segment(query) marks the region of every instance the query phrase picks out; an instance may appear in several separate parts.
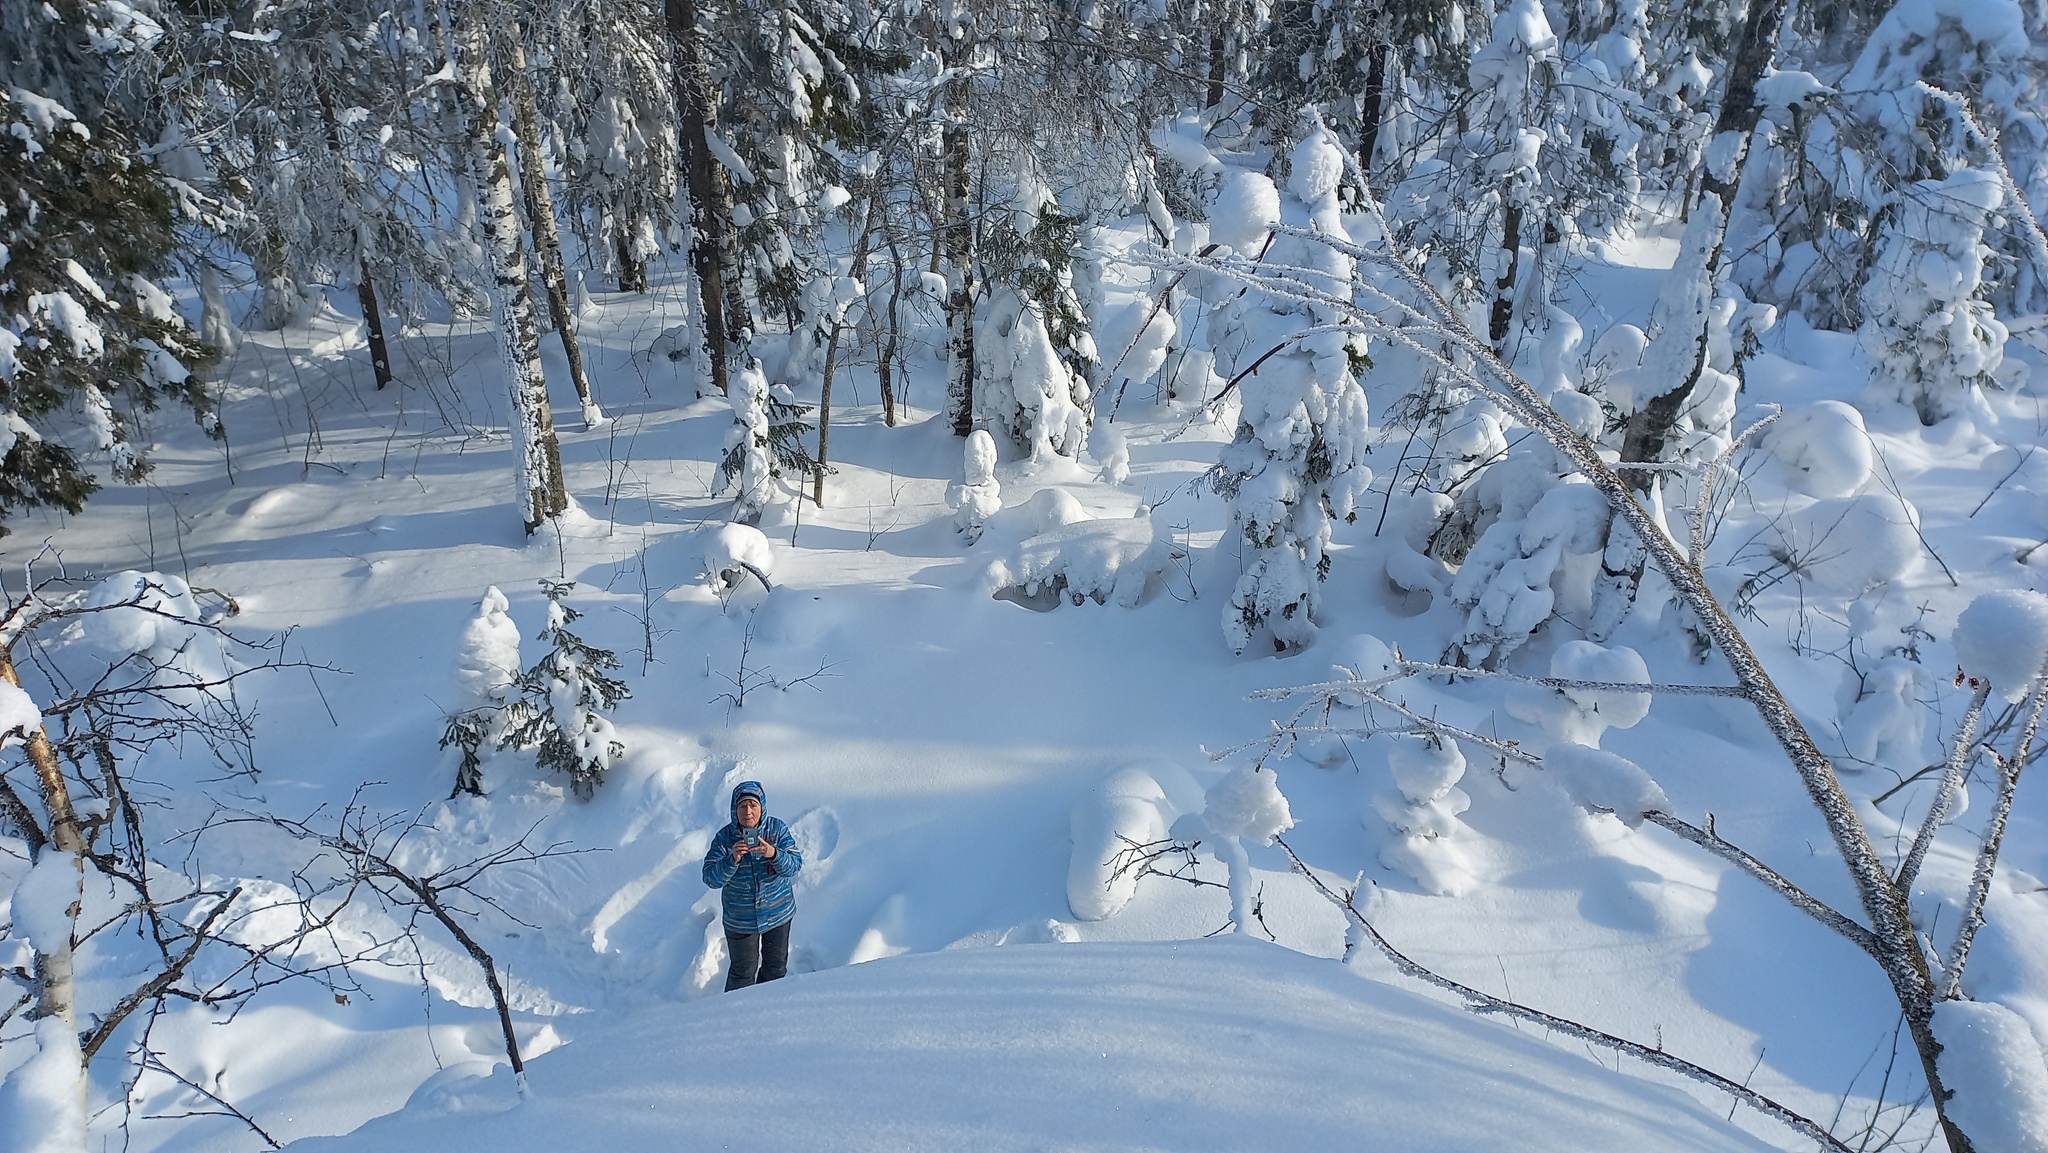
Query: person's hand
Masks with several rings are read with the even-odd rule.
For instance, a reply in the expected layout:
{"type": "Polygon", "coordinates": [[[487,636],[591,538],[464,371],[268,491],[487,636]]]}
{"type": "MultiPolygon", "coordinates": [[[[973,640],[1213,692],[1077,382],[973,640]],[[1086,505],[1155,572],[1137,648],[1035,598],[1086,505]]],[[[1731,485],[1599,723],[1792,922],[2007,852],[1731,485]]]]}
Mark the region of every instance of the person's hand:
{"type": "Polygon", "coordinates": [[[750,846],[744,838],[737,838],[734,843],[732,851],[733,858],[735,862],[743,861],[750,851],[750,846]]]}
{"type": "Polygon", "coordinates": [[[773,841],[763,838],[754,849],[764,859],[773,860],[778,853],[773,841]]]}

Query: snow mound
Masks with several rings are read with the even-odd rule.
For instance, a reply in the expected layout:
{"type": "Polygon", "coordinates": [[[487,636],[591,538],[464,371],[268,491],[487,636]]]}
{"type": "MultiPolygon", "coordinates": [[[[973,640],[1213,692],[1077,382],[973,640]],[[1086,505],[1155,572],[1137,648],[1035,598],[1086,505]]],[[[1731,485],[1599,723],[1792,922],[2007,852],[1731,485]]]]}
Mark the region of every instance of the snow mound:
{"type": "Polygon", "coordinates": [[[1859,411],[1843,402],[1827,400],[1789,410],[1763,432],[1761,447],[1776,467],[1777,478],[1791,490],[1813,497],[1827,499],[1853,496],[1869,478],[1875,462],[1872,444],[1859,411]]]}
{"type": "MultiPolygon", "coordinates": [[[[1651,693],[1582,688],[1563,690],[1537,685],[1519,686],[1506,697],[1507,710],[1514,718],[1539,726],[1554,739],[1596,745],[1607,728],[1630,728],[1641,722],[1651,709],[1651,693]]],[[[1604,647],[1594,642],[1577,640],[1561,644],[1552,656],[1548,675],[1559,679],[1613,683],[1651,683],[1647,666],[1640,654],[1627,646],[1604,647]]]]}
{"type": "Polygon", "coordinates": [[[707,534],[703,542],[701,578],[714,593],[722,595],[734,591],[752,575],[758,576],[764,585],[774,570],[772,547],[764,534],[754,527],[737,523],[728,523],[707,534]]]}
{"type": "Polygon", "coordinates": [[[1245,766],[1228,774],[1206,792],[1203,819],[1208,830],[1221,837],[1246,839],[1266,845],[1295,823],[1286,798],[1279,790],[1275,773],[1270,767],[1245,766]]]}
{"type": "Polygon", "coordinates": [[[1142,768],[1132,767],[1115,773],[1075,804],[1069,821],[1073,847],[1067,883],[1068,906],[1079,921],[1101,921],[1121,910],[1135,896],[1138,880],[1136,869],[1118,871],[1118,860],[1130,847],[1166,840],[1168,826],[1165,794],[1158,782],[1142,768]]]}
{"type": "Polygon", "coordinates": [[[1909,574],[1919,560],[1920,546],[1916,527],[1918,515],[1911,505],[1888,493],[1868,493],[1847,498],[1821,501],[1787,515],[1778,527],[1779,539],[1772,550],[1777,559],[1805,579],[1833,591],[1853,594],[1875,585],[1891,583],[1909,574]]]}
{"type": "Polygon", "coordinates": [[[535,1100],[492,1113],[483,1098],[514,1096],[505,1070],[456,1094],[465,1110],[442,1112],[420,1102],[344,1137],[294,1142],[305,1153],[501,1153],[502,1149],[711,1151],[720,1149],[1002,1153],[1049,1149],[1479,1149],[1512,1134],[1517,1153],[1763,1153],[1771,1148],[1680,1090],[1612,1071],[1572,1051],[1309,956],[1250,939],[1135,944],[1024,944],[920,954],[806,975],[743,992],[618,1016],[563,1018],[570,1043],[529,1063],[535,1100]]]}
{"type": "Polygon", "coordinates": [[[1631,828],[1639,827],[1645,813],[1669,811],[1670,803],[1664,792],[1644,770],[1623,756],[1567,741],[1553,746],[1545,753],[1544,764],[1575,801],[1590,810],[1611,812],[1631,828]]]}
{"type": "Polygon", "coordinates": [[[1958,663],[1967,675],[1988,680],[1994,691],[2010,703],[2020,701],[2041,671],[2044,659],[2048,657],[2048,596],[2028,590],[2007,590],[1980,595],[1959,615],[1954,640],[1958,663]]]}
{"type": "Polygon", "coordinates": [[[85,606],[93,610],[82,617],[86,640],[107,653],[144,654],[163,660],[183,647],[194,631],[189,623],[201,620],[201,613],[186,581],[165,573],[127,570],[103,579],[89,592],[85,606]]]}
{"type": "MultiPolygon", "coordinates": [[[[998,592],[1019,591],[1030,597],[1045,592],[1062,593],[1076,606],[1089,598],[1099,603],[1110,601],[1127,608],[1136,606],[1149,578],[1164,571],[1171,559],[1168,543],[1157,536],[1149,516],[1110,518],[1063,523],[1022,542],[1013,557],[992,564],[991,575],[998,592]]],[[[1069,505],[1074,500],[1061,491],[1069,505]]]]}
{"type": "Polygon", "coordinates": [[[1943,1050],[1938,1061],[1945,1083],[1956,1092],[1948,1111],[1977,1148],[2008,1153],[2048,1153],[2048,1068],[2041,1047],[2023,1017],[1994,1002],[1948,1001],[1937,1005],[1931,1026],[1943,1050]]]}

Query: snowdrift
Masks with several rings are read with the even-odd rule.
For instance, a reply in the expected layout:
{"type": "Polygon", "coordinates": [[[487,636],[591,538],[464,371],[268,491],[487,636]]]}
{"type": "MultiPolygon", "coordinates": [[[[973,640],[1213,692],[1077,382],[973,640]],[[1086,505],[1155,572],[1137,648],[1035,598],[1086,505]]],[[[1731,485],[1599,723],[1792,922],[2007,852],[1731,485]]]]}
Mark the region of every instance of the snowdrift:
{"type": "Polygon", "coordinates": [[[529,1063],[534,1099],[518,1103],[508,1074],[429,1081],[406,1108],[344,1137],[301,1140],[289,1148],[306,1153],[498,1153],[502,1150],[710,1150],[1397,1149],[1410,1153],[1513,1148],[1523,1153],[1651,1153],[1771,1149],[1678,1090],[1617,1073],[1575,1053],[1318,959],[1245,938],[1173,943],[1030,945],[951,950],[810,974],[753,990],[570,1029],[574,1041],[529,1063]]]}

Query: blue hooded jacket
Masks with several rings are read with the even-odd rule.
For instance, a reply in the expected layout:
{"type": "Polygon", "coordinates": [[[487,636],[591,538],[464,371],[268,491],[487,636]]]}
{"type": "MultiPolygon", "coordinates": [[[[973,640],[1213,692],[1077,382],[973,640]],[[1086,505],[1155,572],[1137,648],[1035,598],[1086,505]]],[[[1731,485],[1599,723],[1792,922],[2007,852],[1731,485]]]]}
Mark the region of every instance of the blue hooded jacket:
{"type": "Polygon", "coordinates": [[[732,818],[713,838],[703,863],[703,881],[708,887],[721,888],[723,925],[727,930],[739,933],[761,933],[778,927],[792,919],[795,903],[792,882],[802,867],[800,850],[784,822],[766,813],[765,793],[759,781],[744,781],[734,789],[730,802],[732,818]],[[742,860],[735,860],[734,846],[742,836],[736,809],[741,798],[753,796],[762,806],[762,819],[752,832],[775,845],[777,852],[771,860],[750,853],[742,860]]]}

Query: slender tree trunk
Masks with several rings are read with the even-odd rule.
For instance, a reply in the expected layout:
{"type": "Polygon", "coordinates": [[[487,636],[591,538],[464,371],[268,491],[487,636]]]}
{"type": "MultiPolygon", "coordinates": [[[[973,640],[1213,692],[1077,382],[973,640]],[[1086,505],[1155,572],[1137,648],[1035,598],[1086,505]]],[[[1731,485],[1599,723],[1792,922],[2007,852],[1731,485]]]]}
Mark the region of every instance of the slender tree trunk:
{"type": "Polygon", "coordinates": [[[1383,38],[1372,45],[1366,81],[1361,103],[1361,120],[1359,154],[1360,172],[1370,180],[1378,138],[1384,118],[1386,77],[1393,47],[1389,39],[1383,38]]]}
{"type": "MultiPolygon", "coordinates": [[[[363,314],[376,387],[379,392],[394,382],[386,336],[359,224],[352,227],[353,240],[359,255],[357,293],[360,310],[363,314]]],[[[330,90],[322,79],[315,86],[329,148],[346,184],[346,160],[330,90]]]]}
{"type": "Polygon", "coordinates": [[[539,350],[539,332],[508,158],[499,137],[499,101],[488,57],[488,41],[482,13],[471,6],[463,29],[465,118],[479,225],[492,276],[490,291],[510,387],[521,515],[528,534],[568,508],[567,494],[539,350]]]}
{"type": "Polygon", "coordinates": [[[561,341],[572,383],[580,403],[586,430],[601,426],[606,418],[600,406],[594,401],[581,356],[575,315],[570,303],[557,222],[543,164],[536,98],[521,39],[523,31],[508,44],[512,117],[520,165],[520,181],[526,202],[529,224],[556,333],[561,341]]]}
{"type": "Polygon", "coordinates": [[[615,247],[618,270],[617,280],[619,291],[623,293],[643,293],[647,291],[646,265],[633,252],[631,234],[622,230],[617,234],[615,247]]]}
{"type": "MultiPolygon", "coordinates": [[[[973,277],[974,239],[970,208],[971,184],[971,145],[968,128],[970,83],[964,75],[955,75],[946,86],[947,122],[944,132],[945,166],[945,244],[948,267],[949,293],[945,310],[948,322],[946,416],[954,435],[965,437],[973,431],[975,379],[973,310],[976,289],[973,277]]],[[[961,68],[966,58],[964,47],[956,47],[948,56],[948,68],[961,68]]]]}
{"type": "Polygon", "coordinates": [[[1495,292],[1490,314],[1489,338],[1495,350],[1504,353],[1513,317],[1515,288],[1519,273],[1523,207],[1518,201],[1509,201],[1504,208],[1502,230],[1503,269],[1495,284],[1495,292]]]}
{"type": "Polygon", "coordinates": [[[1208,50],[1208,82],[1204,105],[1211,110],[1221,104],[1225,94],[1225,83],[1227,78],[1228,50],[1227,21],[1218,19],[1212,27],[1208,50]]]}
{"type": "Polygon", "coordinates": [[[814,504],[822,509],[826,475],[829,470],[828,464],[831,393],[842,330],[842,326],[835,322],[827,343],[823,368],[819,414],[818,445],[813,494],[814,504]]]}
{"type": "Polygon", "coordinates": [[[725,172],[712,154],[708,141],[717,128],[717,96],[711,85],[695,0],[665,0],[667,27],[675,59],[675,80],[682,151],[692,215],[691,260],[698,282],[704,341],[703,355],[709,359],[711,380],[721,395],[727,393],[733,356],[727,316],[728,278],[738,275],[735,263],[727,261],[732,213],[730,191],[725,172]]]}
{"type": "Polygon", "coordinates": [[[897,408],[892,373],[900,342],[900,309],[903,290],[904,264],[899,246],[892,235],[890,242],[892,269],[891,295],[887,320],[887,330],[878,359],[878,382],[884,411],[885,425],[892,428],[897,425],[897,408]]]}

